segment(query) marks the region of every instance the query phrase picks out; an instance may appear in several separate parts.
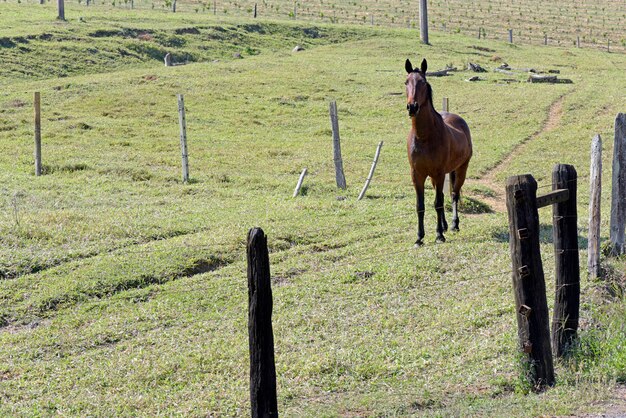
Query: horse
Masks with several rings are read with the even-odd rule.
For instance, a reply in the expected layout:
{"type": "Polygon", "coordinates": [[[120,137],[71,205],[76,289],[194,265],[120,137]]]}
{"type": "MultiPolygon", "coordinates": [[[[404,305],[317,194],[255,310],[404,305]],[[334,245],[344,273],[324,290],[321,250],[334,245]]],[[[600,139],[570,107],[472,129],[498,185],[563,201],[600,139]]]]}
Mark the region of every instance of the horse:
{"type": "Polygon", "coordinates": [[[443,189],[446,174],[450,173],[452,209],[452,231],[459,231],[458,205],[461,188],[465,181],[468,167],[472,154],[472,142],[469,128],[466,122],[458,115],[446,112],[436,112],[432,100],[432,88],[426,79],[427,62],[424,58],[419,69],[414,69],[409,59],[404,63],[407,74],[406,82],[407,108],[411,123],[411,128],[407,140],[407,150],[412,180],[417,196],[418,234],[415,247],[423,245],[424,231],[424,186],[426,178],[430,177],[436,191],[435,206],[437,217],[436,242],[445,242],[444,233],[449,229],[445,218],[443,189]]]}

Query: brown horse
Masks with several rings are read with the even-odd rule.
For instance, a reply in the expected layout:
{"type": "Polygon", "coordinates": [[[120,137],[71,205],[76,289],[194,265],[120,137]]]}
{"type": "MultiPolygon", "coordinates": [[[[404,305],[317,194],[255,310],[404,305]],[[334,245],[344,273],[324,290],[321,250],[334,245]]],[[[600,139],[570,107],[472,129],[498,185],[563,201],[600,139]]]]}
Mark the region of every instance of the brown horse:
{"type": "Polygon", "coordinates": [[[407,58],[405,68],[408,74],[406,79],[407,109],[412,122],[411,130],[407,139],[407,149],[413,183],[417,194],[418,236],[415,245],[419,246],[423,244],[424,230],[424,182],[429,176],[436,191],[435,206],[437,214],[437,242],[446,242],[443,233],[449,228],[445,218],[443,188],[446,173],[450,173],[452,208],[452,230],[459,231],[458,204],[461,188],[464,183],[469,162],[472,155],[472,143],[468,125],[459,115],[445,112],[439,113],[434,109],[432,101],[432,88],[426,80],[427,62],[424,58],[419,69],[413,69],[411,62],[407,58]]]}

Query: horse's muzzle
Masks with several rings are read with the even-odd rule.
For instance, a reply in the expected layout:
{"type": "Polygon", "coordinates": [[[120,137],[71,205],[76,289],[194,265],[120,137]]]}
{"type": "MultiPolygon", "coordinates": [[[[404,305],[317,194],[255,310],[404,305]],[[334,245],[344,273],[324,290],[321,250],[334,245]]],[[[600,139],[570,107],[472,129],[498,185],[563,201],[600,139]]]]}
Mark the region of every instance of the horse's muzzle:
{"type": "Polygon", "coordinates": [[[419,104],[415,102],[407,104],[407,108],[409,116],[412,117],[416,115],[419,111],[419,104]]]}

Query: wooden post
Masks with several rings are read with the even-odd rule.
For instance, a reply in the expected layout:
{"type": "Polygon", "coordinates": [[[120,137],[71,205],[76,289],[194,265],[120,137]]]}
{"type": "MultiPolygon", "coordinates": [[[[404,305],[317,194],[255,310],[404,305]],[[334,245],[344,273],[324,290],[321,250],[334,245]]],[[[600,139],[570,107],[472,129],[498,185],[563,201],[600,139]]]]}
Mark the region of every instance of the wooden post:
{"type": "Polygon", "coordinates": [[[428,29],[427,5],[427,0],[419,0],[420,30],[420,34],[421,42],[425,44],[429,44],[428,29]]]}
{"type": "Polygon", "coordinates": [[[613,152],[612,177],[612,198],[610,224],[610,233],[611,255],[621,255],[624,251],[624,247],[626,212],[626,114],[622,113],[618,113],[615,120],[615,131],[613,152]]]}
{"type": "Polygon", "coordinates": [[[213,5],[213,10],[215,16],[216,14],[216,0],[214,0],[213,5]]]}
{"type": "Polygon", "coordinates": [[[297,3],[294,2],[294,6],[293,15],[294,19],[297,19],[297,3]]]}
{"type": "Polygon", "coordinates": [[[370,21],[371,19],[371,24],[373,27],[374,23],[374,16],[372,13],[371,17],[370,21]]]}
{"type": "Polygon", "coordinates": [[[35,128],[34,132],[35,148],[34,154],[35,162],[35,176],[41,176],[42,172],[41,149],[41,105],[40,92],[34,92],[34,110],[35,128]]]}
{"type": "Polygon", "coordinates": [[[547,45],[548,43],[548,38],[547,34],[544,34],[544,45],[547,45]]]}
{"type": "Polygon", "coordinates": [[[560,357],[566,354],[576,338],[579,318],[580,280],[577,217],[577,174],[575,169],[572,165],[559,164],[554,167],[552,175],[552,182],[553,190],[565,189],[569,190],[569,196],[567,200],[553,205],[553,239],[555,254],[555,295],[554,312],[552,322],[552,345],[555,356],[560,357]]]}
{"type": "Polygon", "coordinates": [[[531,175],[508,177],[506,184],[507,209],[509,218],[510,248],[513,269],[512,275],[515,298],[520,348],[524,355],[523,363],[530,383],[538,390],[547,385],[553,385],[555,381],[551,349],[546,291],[539,244],[539,223],[536,199],[537,183],[531,175]]]}
{"type": "Polygon", "coordinates": [[[271,318],[273,305],[272,296],[269,258],[267,246],[267,238],[261,228],[253,228],[248,232],[247,249],[247,266],[249,309],[248,321],[250,368],[250,390],[251,412],[252,418],[278,417],[273,331],[271,318]]]}
{"type": "Polygon", "coordinates": [[[331,101],[329,107],[329,111],[330,115],[333,139],[334,163],[335,164],[336,180],[337,187],[342,189],[346,189],[346,182],[343,170],[343,165],[341,152],[339,131],[338,122],[337,106],[335,101],[331,101]]]}
{"type": "Polygon", "coordinates": [[[578,34],[577,39],[577,48],[580,48],[580,37],[578,34]]]}
{"type": "Polygon", "coordinates": [[[177,0],[173,0],[172,5],[172,12],[175,13],[176,13],[176,8],[177,0]]]}
{"type": "MultiPolygon", "coordinates": [[[[443,190],[445,194],[446,192],[450,195],[451,195],[451,191],[450,174],[446,173],[444,181],[444,186],[443,190]]],[[[442,110],[446,112],[450,111],[449,110],[449,101],[447,97],[443,97],[442,110]]]]}
{"type": "Polygon", "coordinates": [[[184,102],[184,98],[182,94],[177,94],[178,102],[179,121],[180,129],[180,140],[182,160],[182,170],[183,182],[186,183],[189,181],[188,154],[187,144],[186,125],[185,111],[184,102]]]}
{"type": "Polygon", "coordinates": [[[602,164],[602,141],[600,135],[596,135],[593,139],[591,147],[590,182],[589,222],[588,241],[588,272],[592,278],[599,278],[601,273],[600,270],[600,236],[601,214],[601,186],[602,164]]]}
{"type": "Polygon", "coordinates": [[[509,43],[513,43],[513,31],[512,29],[508,29],[508,37],[509,43]]]}
{"type": "Polygon", "coordinates": [[[306,169],[305,167],[300,176],[293,194],[294,199],[297,195],[298,195],[302,186],[303,180],[307,173],[307,167],[306,169]]]}
{"type": "Polygon", "coordinates": [[[482,28],[479,28],[478,33],[478,38],[480,41],[481,37],[481,34],[482,28]]]}
{"type": "Polygon", "coordinates": [[[256,18],[257,18],[257,3],[255,3],[254,6],[254,13],[253,17],[256,18]]]}
{"type": "Polygon", "coordinates": [[[57,19],[61,20],[65,20],[64,5],[64,0],[59,0],[57,1],[58,7],[58,15],[57,19]]]}
{"type": "Polygon", "coordinates": [[[374,173],[378,160],[381,150],[383,144],[383,140],[378,145],[376,151],[372,166],[369,173],[363,188],[357,199],[359,201],[363,198],[368,188],[374,173]]]}

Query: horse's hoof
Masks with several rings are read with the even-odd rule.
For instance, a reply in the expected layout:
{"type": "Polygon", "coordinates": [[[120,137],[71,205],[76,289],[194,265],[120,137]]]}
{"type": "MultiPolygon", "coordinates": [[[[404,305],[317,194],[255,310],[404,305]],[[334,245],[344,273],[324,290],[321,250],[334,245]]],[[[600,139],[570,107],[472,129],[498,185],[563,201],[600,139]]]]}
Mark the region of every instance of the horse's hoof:
{"type": "Polygon", "coordinates": [[[451,231],[455,232],[459,232],[460,230],[458,225],[453,225],[451,231]]]}
{"type": "Polygon", "coordinates": [[[422,246],[423,246],[423,241],[421,240],[417,240],[414,245],[414,248],[418,248],[422,246]]]}
{"type": "Polygon", "coordinates": [[[436,243],[445,243],[446,240],[444,236],[443,235],[436,237],[436,243]]]}

